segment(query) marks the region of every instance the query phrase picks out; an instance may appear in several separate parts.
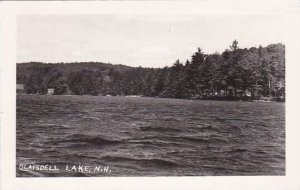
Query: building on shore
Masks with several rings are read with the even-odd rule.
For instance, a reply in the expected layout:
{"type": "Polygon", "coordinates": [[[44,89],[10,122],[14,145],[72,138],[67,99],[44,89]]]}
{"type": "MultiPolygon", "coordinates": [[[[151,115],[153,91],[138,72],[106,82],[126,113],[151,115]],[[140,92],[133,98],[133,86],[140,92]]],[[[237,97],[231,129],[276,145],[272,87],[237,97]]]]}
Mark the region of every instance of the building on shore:
{"type": "Polygon", "coordinates": [[[25,91],[24,84],[16,84],[16,92],[19,93],[25,93],[25,91]]]}
{"type": "Polygon", "coordinates": [[[53,88],[49,88],[48,90],[47,88],[47,95],[52,95],[54,93],[54,89],[53,88]]]}

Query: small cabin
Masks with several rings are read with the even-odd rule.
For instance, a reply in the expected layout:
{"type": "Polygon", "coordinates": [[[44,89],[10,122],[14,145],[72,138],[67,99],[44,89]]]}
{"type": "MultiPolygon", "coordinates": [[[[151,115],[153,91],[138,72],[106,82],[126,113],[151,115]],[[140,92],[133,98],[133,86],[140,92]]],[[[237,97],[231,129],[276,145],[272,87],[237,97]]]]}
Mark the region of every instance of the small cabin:
{"type": "Polygon", "coordinates": [[[47,90],[47,94],[50,95],[52,95],[54,93],[54,89],[52,88],[51,88],[47,90]]]}
{"type": "Polygon", "coordinates": [[[24,93],[25,91],[24,84],[16,84],[16,92],[19,93],[24,93]]]}

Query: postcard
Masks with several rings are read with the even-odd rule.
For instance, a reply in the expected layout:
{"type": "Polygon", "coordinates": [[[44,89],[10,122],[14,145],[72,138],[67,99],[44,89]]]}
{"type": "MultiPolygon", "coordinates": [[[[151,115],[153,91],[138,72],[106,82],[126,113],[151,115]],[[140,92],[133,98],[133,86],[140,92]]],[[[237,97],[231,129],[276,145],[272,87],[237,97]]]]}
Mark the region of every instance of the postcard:
{"type": "Polygon", "coordinates": [[[8,189],[151,189],[241,189],[300,189],[300,184],[296,179],[299,175],[299,134],[297,110],[299,103],[297,84],[299,55],[299,2],[267,1],[244,1],[126,1],[0,2],[0,51],[1,73],[1,189],[8,189]]]}

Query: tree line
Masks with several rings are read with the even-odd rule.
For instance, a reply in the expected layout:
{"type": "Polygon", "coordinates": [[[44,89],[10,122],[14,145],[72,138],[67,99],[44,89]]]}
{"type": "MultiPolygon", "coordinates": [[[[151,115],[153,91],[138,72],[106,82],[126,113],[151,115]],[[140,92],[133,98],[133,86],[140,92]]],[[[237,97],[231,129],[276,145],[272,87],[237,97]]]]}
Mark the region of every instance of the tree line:
{"type": "Polygon", "coordinates": [[[22,63],[17,64],[17,83],[25,84],[25,92],[31,94],[47,94],[47,89],[53,88],[56,95],[69,93],[79,95],[103,95],[122,96],[133,95],[157,97],[195,99],[206,97],[242,97],[247,96],[253,98],[269,96],[274,97],[284,96],[285,90],[285,46],[282,44],[272,44],[265,47],[260,46],[243,49],[238,47],[238,41],[234,40],[227,50],[221,53],[205,54],[200,47],[188,60],[183,62],[176,60],[171,67],[157,68],[132,67],[121,65],[113,65],[109,63],[92,62],[47,64],[38,62],[22,63]]]}

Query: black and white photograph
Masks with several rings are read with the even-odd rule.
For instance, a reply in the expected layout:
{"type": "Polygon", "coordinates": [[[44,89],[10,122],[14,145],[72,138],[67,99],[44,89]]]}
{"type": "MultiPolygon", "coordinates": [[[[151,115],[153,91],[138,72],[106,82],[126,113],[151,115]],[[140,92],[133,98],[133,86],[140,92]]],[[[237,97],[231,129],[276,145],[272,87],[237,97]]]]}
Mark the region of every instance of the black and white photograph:
{"type": "Polygon", "coordinates": [[[76,15],[17,15],[16,114],[16,177],[99,177],[186,176],[282,176],[286,175],[285,138],[285,48],[283,20],[282,15],[140,15],[118,14],[76,15]]]}
{"type": "Polygon", "coordinates": [[[149,1],[97,1],[5,1],[0,4],[0,190],[39,190],[62,189],[93,190],[97,189],[152,190],[182,189],[225,190],[298,190],[300,186],[299,116],[300,98],[299,80],[300,44],[300,0],[249,0],[149,1]]]}

